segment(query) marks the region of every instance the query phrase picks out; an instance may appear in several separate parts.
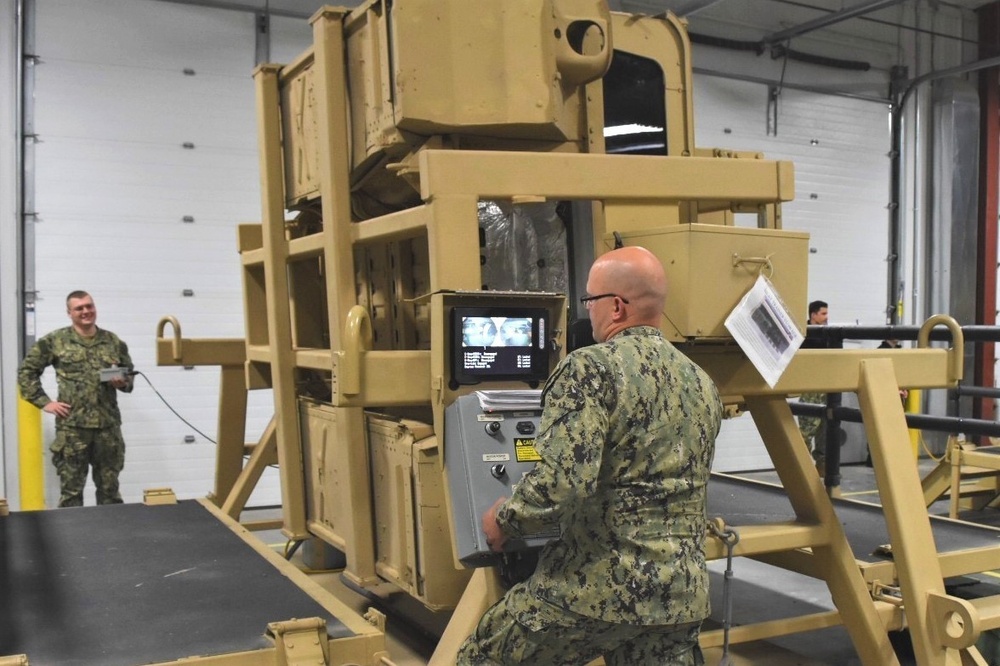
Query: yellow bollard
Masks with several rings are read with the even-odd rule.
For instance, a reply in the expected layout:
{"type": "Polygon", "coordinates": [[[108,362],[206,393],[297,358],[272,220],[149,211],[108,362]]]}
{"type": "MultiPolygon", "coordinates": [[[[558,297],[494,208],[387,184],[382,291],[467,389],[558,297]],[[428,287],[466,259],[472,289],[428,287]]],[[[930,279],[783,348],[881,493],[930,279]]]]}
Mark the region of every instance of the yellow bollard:
{"type": "Polygon", "coordinates": [[[45,508],[44,478],[44,458],[42,448],[42,427],[41,410],[19,396],[18,405],[19,443],[18,447],[20,499],[20,510],[39,510],[45,508]]]}
{"type": "MultiPolygon", "coordinates": [[[[921,393],[920,389],[909,389],[903,410],[907,413],[919,413],[920,409],[921,393]]],[[[911,428],[909,431],[911,446],[915,460],[919,460],[920,454],[920,430],[911,428]]]]}

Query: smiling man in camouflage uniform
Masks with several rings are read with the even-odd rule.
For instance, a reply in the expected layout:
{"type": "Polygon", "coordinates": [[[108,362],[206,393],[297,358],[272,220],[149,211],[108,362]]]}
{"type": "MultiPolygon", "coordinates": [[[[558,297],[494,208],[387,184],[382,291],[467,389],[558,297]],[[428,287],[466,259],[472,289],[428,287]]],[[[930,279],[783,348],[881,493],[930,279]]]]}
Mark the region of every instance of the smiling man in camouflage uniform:
{"type": "Polygon", "coordinates": [[[133,366],[126,344],[113,333],[96,327],[97,310],[90,295],[82,291],[73,291],[67,298],[67,309],[72,325],[52,332],[38,340],[25,357],[18,375],[20,392],[23,398],[56,418],[56,436],[51,448],[53,462],[59,475],[61,488],[60,507],[82,506],[88,467],[92,468],[98,504],[122,503],[118,478],[124,464],[125,445],[121,433],[121,417],[117,402],[117,391],[130,392],[133,388],[131,376],[100,382],[100,369],[116,366],[132,370],[133,366]],[[58,387],[58,400],[52,400],[42,388],[41,375],[49,365],[55,367],[58,387]]]}
{"type": "Polygon", "coordinates": [[[658,331],[666,295],[666,278],[658,258],[640,247],[626,247],[602,255],[591,268],[585,298],[597,344],[574,351],[554,370],[543,391],[543,411],[536,445],[541,459],[518,485],[509,501],[502,498],[483,517],[483,528],[492,549],[500,551],[505,540],[559,525],[561,535],[543,548],[533,576],[515,586],[487,612],[460,651],[458,664],[584,664],[602,654],[608,666],[651,664],[658,666],[703,664],[697,641],[701,622],[709,613],[708,580],[704,554],[707,485],[723,408],[714,383],[699,367],[677,351],[658,331]]]}

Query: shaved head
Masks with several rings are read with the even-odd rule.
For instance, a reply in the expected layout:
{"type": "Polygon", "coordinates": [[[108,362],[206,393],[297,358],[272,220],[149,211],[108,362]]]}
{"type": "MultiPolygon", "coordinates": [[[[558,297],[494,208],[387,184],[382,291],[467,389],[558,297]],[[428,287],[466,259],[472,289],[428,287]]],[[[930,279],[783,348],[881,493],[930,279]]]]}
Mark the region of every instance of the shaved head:
{"type": "Polygon", "coordinates": [[[652,253],[644,248],[632,246],[613,250],[599,257],[592,266],[587,283],[587,291],[590,295],[607,294],[615,298],[590,302],[590,313],[595,340],[604,341],[624,329],[634,326],[660,326],[667,291],[666,276],[660,260],[652,253]]]}

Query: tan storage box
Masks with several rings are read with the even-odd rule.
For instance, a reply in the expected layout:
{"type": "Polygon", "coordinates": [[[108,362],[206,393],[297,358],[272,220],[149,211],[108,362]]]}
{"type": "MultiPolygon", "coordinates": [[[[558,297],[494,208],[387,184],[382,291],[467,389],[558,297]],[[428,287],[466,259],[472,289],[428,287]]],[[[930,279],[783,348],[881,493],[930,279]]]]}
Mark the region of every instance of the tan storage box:
{"type": "MultiPolygon", "coordinates": [[[[669,280],[663,332],[672,340],[725,340],[731,338],[724,324],[726,318],[754,283],[761,271],[772,281],[801,332],[805,330],[808,302],[807,288],[808,234],[803,232],[698,224],[680,224],[653,231],[621,235],[626,246],[643,246],[658,256],[664,265],[669,280]]],[[[608,238],[608,247],[613,246],[613,240],[608,238]]]]}

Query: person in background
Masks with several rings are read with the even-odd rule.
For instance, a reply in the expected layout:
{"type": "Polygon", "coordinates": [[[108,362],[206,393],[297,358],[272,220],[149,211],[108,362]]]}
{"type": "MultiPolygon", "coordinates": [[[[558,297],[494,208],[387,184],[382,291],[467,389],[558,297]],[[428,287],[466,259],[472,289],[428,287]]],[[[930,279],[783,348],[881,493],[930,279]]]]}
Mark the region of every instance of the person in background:
{"type": "MultiPolygon", "coordinates": [[[[825,475],[826,458],[826,420],[819,418],[798,416],[798,426],[801,434],[806,444],[811,450],[818,472],[821,477],[825,475]]],[[[828,324],[828,304],[821,300],[815,300],[809,303],[808,314],[808,325],[824,325],[828,324]]],[[[799,399],[802,403],[826,405],[826,393],[818,393],[808,392],[802,394],[799,399]]],[[[809,345],[803,344],[804,349],[809,345]]]]}
{"type": "Polygon", "coordinates": [[[511,498],[501,498],[481,518],[490,549],[500,553],[506,540],[558,527],[559,535],[542,549],[534,574],[509,590],[485,615],[459,651],[458,664],[584,664],[602,655],[609,666],[644,664],[693,665],[704,663],[698,643],[701,622],[709,614],[708,581],[704,550],[707,486],[723,409],[714,381],[663,337],[659,329],[667,288],[663,267],[657,257],[641,247],[624,247],[602,255],[592,266],[582,302],[587,306],[596,344],[575,350],[558,365],[542,391],[543,408],[536,445],[540,459],[515,488],[511,498]]]}
{"type": "Polygon", "coordinates": [[[131,392],[133,366],[126,344],[113,333],[96,326],[97,311],[91,295],[83,291],[72,291],[65,300],[71,325],[54,331],[39,339],[26,355],[19,370],[18,381],[21,396],[45,412],[55,416],[56,436],[51,448],[53,462],[60,480],[60,507],[82,506],[88,469],[92,469],[98,504],[121,503],[119,475],[124,465],[125,446],[121,431],[121,416],[117,401],[117,391],[131,392]],[[42,388],[41,377],[47,366],[55,367],[58,389],[58,399],[52,400],[42,388]],[[126,371],[107,381],[101,381],[101,369],[118,367],[126,371]]]}

